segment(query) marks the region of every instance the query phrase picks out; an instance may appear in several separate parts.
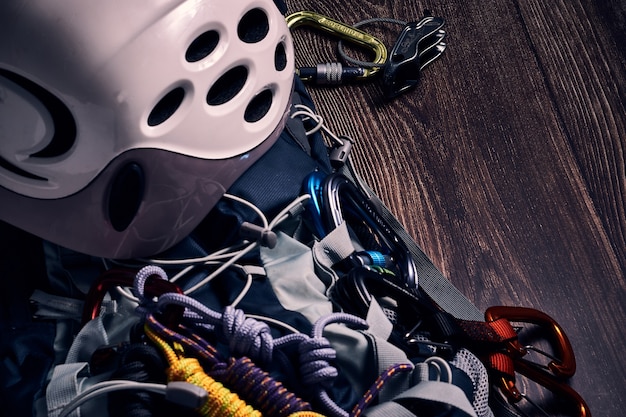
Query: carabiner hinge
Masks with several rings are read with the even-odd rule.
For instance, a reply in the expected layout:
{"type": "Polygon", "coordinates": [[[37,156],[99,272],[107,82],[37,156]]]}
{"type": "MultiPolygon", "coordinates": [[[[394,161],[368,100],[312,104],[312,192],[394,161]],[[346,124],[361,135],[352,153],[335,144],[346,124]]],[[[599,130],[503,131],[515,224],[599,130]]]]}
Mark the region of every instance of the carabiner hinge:
{"type": "Polygon", "coordinates": [[[373,76],[378,73],[387,60],[387,49],[383,42],[378,39],[359,29],[312,11],[299,11],[286,17],[287,26],[292,29],[302,26],[309,26],[330,34],[355,45],[370,50],[374,53],[373,66],[369,68],[353,67],[345,67],[338,63],[321,64],[315,67],[305,67],[298,70],[299,74],[304,80],[317,82],[321,84],[336,84],[344,81],[365,79],[373,76]]]}

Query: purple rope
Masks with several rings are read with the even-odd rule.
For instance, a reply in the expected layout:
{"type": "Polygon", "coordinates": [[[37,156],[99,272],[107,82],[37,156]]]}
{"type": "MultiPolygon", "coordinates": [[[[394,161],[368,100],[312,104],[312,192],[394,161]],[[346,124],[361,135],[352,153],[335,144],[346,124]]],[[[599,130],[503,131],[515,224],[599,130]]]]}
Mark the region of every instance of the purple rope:
{"type": "Polygon", "coordinates": [[[207,307],[198,301],[184,294],[172,293],[161,294],[158,300],[157,305],[158,308],[162,308],[167,305],[173,304],[185,307],[187,311],[184,313],[191,318],[199,319],[211,324],[220,324],[222,316],[221,314],[207,307]]]}
{"type": "Polygon", "coordinates": [[[186,316],[198,320],[205,324],[213,325],[218,337],[222,343],[226,343],[234,356],[248,356],[263,363],[270,363],[272,359],[274,341],[271,335],[269,326],[265,323],[246,317],[244,312],[229,306],[221,314],[210,309],[198,301],[188,296],[174,293],[168,293],[160,296],[157,305],[160,308],[170,304],[174,304],[186,307],[186,316]]]}
{"type": "Polygon", "coordinates": [[[169,341],[175,341],[184,346],[187,353],[192,352],[204,365],[208,365],[207,374],[216,380],[221,382],[237,393],[247,402],[254,405],[264,415],[271,417],[285,417],[294,412],[311,410],[311,406],[284,387],[281,382],[274,379],[266,372],[259,368],[247,357],[231,358],[226,362],[220,356],[216,349],[205,340],[195,334],[190,338],[164,326],[151,315],[147,315],[146,320],[148,327],[169,341]]]}
{"type": "Polygon", "coordinates": [[[310,338],[303,334],[290,334],[276,339],[272,337],[270,328],[266,323],[246,316],[243,311],[229,306],[225,308],[222,314],[210,309],[198,301],[186,295],[174,293],[168,293],[160,296],[157,304],[157,308],[163,308],[168,305],[173,304],[185,307],[185,317],[190,318],[197,323],[210,326],[216,333],[220,341],[228,345],[233,356],[247,356],[263,364],[271,363],[274,348],[281,347],[301,342],[310,338]]]}
{"type": "Polygon", "coordinates": [[[223,311],[222,320],[223,325],[222,329],[224,337],[228,341],[231,351],[237,354],[249,356],[255,358],[266,364],[271,362],[273,351],[273,340],[269,326],[265,323],[246,317],[244,312],[229,306],[223,311]]]}
{"type": "Polygon", "coordinates": [[[322,337],[324,328],[330,324],[335,323],[341,323],[349,325],[353,328],[363,330],[369,327],[368,323],[363,319],[354,315],[349,314],[345,313],[333,313],[322,317],[315,322],[313,327],[311,337],[316,338],[322,337]]]}
{"type": "MultiPolygon", "coordinates": [[[[340,407],[331,399],[326,390],[331,387],[338,374],[338,369],[329,363],[336,358],[336,352],[327,339],[323,337],[324,328],[331,323],[341,323],[357,329],[365,329],[369,326],[366,321],[354,315],[343,313],[334,313],[323,317],[314,323],[310,338],[302,334],[293,334],[274,340],[271,335],[269,326],[265,323],[246,317],[244,312],[229,306],[221,314],[210,309],[198,301],[184,294],[168,293],[160,296],[157,302],[157,309],[173,304],[185,307],[185,316],[204,325],[213,326],[220,340],[228,344],[233,355],[241,357],[250,357],[263,363],[271,363],[274,346],[285,346],[297,342],[301,362],[300,369],[304,384],[313,387],[319,401],[330,417],[349,417],[348,413],[340,407]]],[[[143,286],[148,276],[154,274],[167,278],[160,267],[150,266],[141,270],[136,281],[139,293],[143,298],[143,286]]],[[[220,366],[214,369],[220,372],[227,370],[220,366]]],[[[274,403],[278,403],[274,394],[272,394],[274,403]]]]}
{"type": "Polygon", "coordinates": [[[139,300],[139,305],[136,309],[136,311],[141,317],[145,317],[150,312],[151,308],[149,307],[152,303],[152,300],[145,296],[145,286],[149,277],[156,275],[161,279],[167,281],[168,279],[166,272],[161,268],[153,265],[149,265],[142,268],[135,276],[133,283],[134,291],[139,300]]]}
{"type": "Polygon", "coordinates": [[[413,365],[401,363],[390,366],[383,372],[361,398],[350,413],[350,417],[359,417],[365,410],[378,396],[381,391],[388,382],[396,373],[403,372],[410,372],[414,369],[413,365]]]}
{"type": "Polygon", "coordinates": [[[302,341],[298,348],[300,356],[300,369],[304,383],[311,386],[322,386],[325,388],[329,388],[338,374],[337,369],[328,362],[336,358],[336,351],[332,347],[327,339],[320,337],[321,338],[310,339],[302,341]]]}
{"type": "MultiPolygon", "coordinates": [[[[217,333],[221,341],[228,344],[233,356],[248,356],[265,363],[271,363],[273,348],[273,341],[268,324],[246,317],[244,312],[227,306],[222,314],[214,311],[198,301],[186,295],[174,293],[161,294],[155,306],[159,309],[172,304],[185,307],[185,317],[212,327],[217,333]]],[[[150,310],[147,306],[150,300],[144,296],[145,283],[150,276],[155,275],[167,281],[167,275],[161,267],[149,265],[140,270],[136,275],[134,285],[140,301],[139,313],[145,316],[150,310]]]]}
{"type": "Polygon", "coordinates": [[[142,268],[135,276],[133,285],[141,301],[145,301],[144,293],[145,285],[149,277],[155,275],[162,279],[167,281],[168,277],[166,273],[162,268],[153,265],[149,265],[142,268]]]}
{"type": "Polygon", "coordinates": [[[316,388],[316,394],[319,401],[330,417],[349,417],[348,413],[340,407],[331,399],[326,390],[331,386],[338,374],[338,370],[328,362],[336,359],[336,352],[327,339],[322,336],[325,327],[330,324],[335,323],[342,323],[358,329],[365,329],[369,327],[366,321],[356,316],[344,313],[335,313],[323,317],[314,323],[311,334],[311,338],[300,343],[299,348],[301,367],[301,372],[303,375],[303,382],[310,384],[316,388]]]}
{"type": "Polygon", "coordinates": [[[256,406],[263,415],[281,417],[286,417],[294,412],[311,410],[310,404],[300,399],[294,394],[290,392],[279,382],[271,378],[268,373],[255,366],[248,358],[244,357],[235,359],[231,358],[227,368],[223,371],[216,373],[216,378],[223,374],[225,384],[231,384],[233,388],[237,388],[246,393],[246,398],[253,398],[256,406]]]}

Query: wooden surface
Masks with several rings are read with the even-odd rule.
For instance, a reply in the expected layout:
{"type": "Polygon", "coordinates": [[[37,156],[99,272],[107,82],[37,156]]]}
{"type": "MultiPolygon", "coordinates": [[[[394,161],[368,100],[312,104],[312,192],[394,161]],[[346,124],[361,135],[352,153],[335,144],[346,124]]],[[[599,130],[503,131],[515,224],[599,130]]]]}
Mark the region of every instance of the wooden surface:
{"type": "MultiPolygon", "coordinates": [[[[626,408],[626,341],[623,325],[626,315],[626,106],[626,2],[619,0],[588,2],[578,0],[530,1],[460,0],[447,2],[374,0],[299,0],[288,1],[289,11],[312,10],[352,24],[371,17],[390,17],[417,21],[426,9],[446,19],[447,48],[443,57],[424,71],[418,89],[387,103],[377,82],[342,87],[311,89],[319,111],[336,133],[349,135],[358,142],[354,158],[363,175],[443,273],[482,310],[493,305],[531,306],[552,315],[565,329],[576,351],[578,370],[570,383],[586,400],[594,416],[622,417],[626,408]]],[[[336,41],[314,30],[300,29],[294,32],[298,64],[337,60],[336,41]]],[[[400,26],[367,26],[367,30],[391,45],[400,26]]]]}

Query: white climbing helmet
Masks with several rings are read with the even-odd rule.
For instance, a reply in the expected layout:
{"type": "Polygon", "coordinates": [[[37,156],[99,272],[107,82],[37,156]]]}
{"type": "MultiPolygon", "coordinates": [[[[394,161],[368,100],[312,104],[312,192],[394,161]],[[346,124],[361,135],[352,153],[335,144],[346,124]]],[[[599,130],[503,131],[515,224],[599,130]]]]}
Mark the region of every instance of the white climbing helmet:
{"type": "Polygon", "coordinates": [[[285,19],[272,0],[128,0],[108,1],[62,0],[8,0],[0,2],[0,201],[0,219],[57,244],[91,255],[115,258],[146,256],[161,252],[187,236],[235,180],[274,143],[283,128],[291,102],[294,75],[293,47],[285,19]]]}

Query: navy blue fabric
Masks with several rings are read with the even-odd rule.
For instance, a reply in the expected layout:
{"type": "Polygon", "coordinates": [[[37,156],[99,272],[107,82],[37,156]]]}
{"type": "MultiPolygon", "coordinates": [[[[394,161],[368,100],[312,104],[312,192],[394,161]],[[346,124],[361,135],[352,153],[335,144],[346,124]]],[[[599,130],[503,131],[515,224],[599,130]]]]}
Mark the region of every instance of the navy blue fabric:
{"type": "Polygon", "coordinates": [[[54,357],[53,345],[55,336],[55,325],[50,322],[38,322],[33,320],[29,300],[32,291],[38,287],[45,287],[44,281],[45,273],[42,246],[40,240],[5,223],[0,222],[0,296],[0,416],[30,416],[34,398],[42,388],[54,357]]]}
{"type": "Polygon", "coordinates": [[[0,342],[0,415],[9,417],[31,415],[34,399],[43,387],[54,356],[53,342],[55,335],[55,329],[52,323],[24,323],[18,326],[8,326],[4,324],[0,324],[0,333],[2,338],[0,342]]]}
{"type": "MultiPolygon", "coordinates": [[[[232,185],[228,192],[243,198],[253,203],[270,219],[301,194],[304,179],[310,172],[317,170],[327,173],[332,172],[328,151],[320,132],[307,137],[301,119],[295,119],[288,122],[287,126],[273,147],[266,153],[232,185]]],[[[193,235],[209,252],[236,242],[239,225],[244,221],[254,221],[255,215],[252,210],[238,203],[223,199],[209,214],[201,225],[194,231],[193,235]]],[[[303,104],[314,110],[314,106],[301,81],[297,79],[295,84],[294,103],[303,104]]]]}

